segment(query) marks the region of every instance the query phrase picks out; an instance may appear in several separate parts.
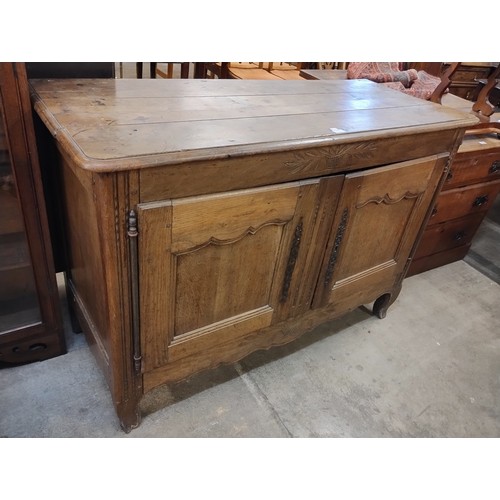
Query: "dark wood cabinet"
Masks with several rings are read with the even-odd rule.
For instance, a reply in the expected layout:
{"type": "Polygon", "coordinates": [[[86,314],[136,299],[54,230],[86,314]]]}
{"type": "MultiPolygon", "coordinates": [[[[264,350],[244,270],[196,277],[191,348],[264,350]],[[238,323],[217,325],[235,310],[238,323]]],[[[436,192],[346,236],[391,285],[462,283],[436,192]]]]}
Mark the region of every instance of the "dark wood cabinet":
{"type": "Polygon", "coordinates": [[[128,431],[140,423],[139,398],[161,384],[173,382],[222,363],[233,362],[254,351],[289,342],[305,332],[356,307],[374,302],[373,312],[381,318],[398,295],[417,240],[422,231],[450,160],[466,129],[478,121],[471,116],[402,94],[365,80],[323,81],[174,80],[33,80],[33,106],[53,136],[58,149],[68,249],[70,303],[106,375],[121,424],[128,431]]]}
{"type": "Polygon", "coordinates": [[[49,237],[32,120],[32,112],[24,64],[0,63],[0,284],[0,364],[22,363],[44,359],[64,353],[65,347],[58,293],[49,237]]]}
{"type": "Polygon", "coordinates": [[[467,255],[474,236],[488,211],[492,206],[500,190],[500,141],[495,132],[490,135],[478,132],[478,134],[467,134],[464,139],[453,161],[428,223],[409,270],[408,276],[438,267],[461,259],[467,255]]]}
{"type": "MultiPolygon", "coordinates": [[[[470,62],[462,62],[459,67],[452,77],[452,81],[449,87],[449,91],[453,94],[465,99],[472,101],[476,100],[481,87],[478,80],[483,79],[487,79],[499,63],[491,62],[478,62],[474,63],[470,62]]],[[[442,71],[446,71],[450,64],[451,63],[443,63],[442,71]]]]}

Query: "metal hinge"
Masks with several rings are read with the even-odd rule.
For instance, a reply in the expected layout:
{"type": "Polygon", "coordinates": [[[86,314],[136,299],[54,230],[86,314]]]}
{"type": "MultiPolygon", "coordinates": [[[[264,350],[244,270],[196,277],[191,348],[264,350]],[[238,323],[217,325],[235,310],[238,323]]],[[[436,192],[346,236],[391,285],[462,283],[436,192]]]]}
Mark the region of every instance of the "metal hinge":
{"type": "Polygon", "coordinates": [[[141,360],[142,362],[140,339],[140,326],[139,305],[138,250],[138,237],[137,216],[135,210],[130,210],[128,214],[127,227],[127,233],[129,237],[130,274],[131,292],[132,318],[133,357],[134,369],[136,373],[141,373],[141,360]]]}

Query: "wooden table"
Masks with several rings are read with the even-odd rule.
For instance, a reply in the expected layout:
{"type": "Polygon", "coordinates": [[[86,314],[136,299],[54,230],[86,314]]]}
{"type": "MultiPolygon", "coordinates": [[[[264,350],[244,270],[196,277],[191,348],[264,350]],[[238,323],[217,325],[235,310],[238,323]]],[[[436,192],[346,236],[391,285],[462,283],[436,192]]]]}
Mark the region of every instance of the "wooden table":
{"type": "Polygon", "coordinates": [[[305,69],[300,71],[300,76],[306,79],[313,80],[342,80],[347,79],[347,70],[319,70],[305,69]]]}
{"type": "Polygon", "coordinates": [[[374,302],[373,313],[382,318],[398,294],[417,241],[430,214],[430,208],[447,171],[450,156],[459,146],[465,129],[477,121],[472,116],[387,89],[367,80],[305,81],[193,80],[41,80],[32,82],[34,108],[53,135],[59,153],[69,264],[67,279],[71,305],[107,377],[121,425],[127,432],[140,423],[139,399],[155,387],[225,363],[231,363],[256,350],[291,341],[316,326],[364,304],[374,302]]]}

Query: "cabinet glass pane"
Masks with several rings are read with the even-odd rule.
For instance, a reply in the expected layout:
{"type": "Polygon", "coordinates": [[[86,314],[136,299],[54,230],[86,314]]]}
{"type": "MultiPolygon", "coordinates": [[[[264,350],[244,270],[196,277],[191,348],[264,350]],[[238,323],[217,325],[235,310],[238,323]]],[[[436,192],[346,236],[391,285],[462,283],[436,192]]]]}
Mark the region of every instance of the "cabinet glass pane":
{"type": "Polygon", "coordinates": [[[22,212],[17,193],[5,130],[4,115],[1,101],[0,103],[0,334],[40,322],[41,318],[33,271],[22,212]]]}

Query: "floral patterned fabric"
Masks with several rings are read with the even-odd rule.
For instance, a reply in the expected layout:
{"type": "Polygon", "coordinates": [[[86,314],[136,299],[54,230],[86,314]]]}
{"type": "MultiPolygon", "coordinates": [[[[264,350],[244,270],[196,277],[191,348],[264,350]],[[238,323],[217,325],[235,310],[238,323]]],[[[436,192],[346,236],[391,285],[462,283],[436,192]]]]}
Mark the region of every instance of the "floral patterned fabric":
{"type": "Polygon", "coordinates": [[[375,62],[365,63],[361,63],[351,62],[348,67],[347,74],[348,79],[364,78],[384,85],[388,87],[405,93],[421,99],[428,100],[440,82],[440,78],[433,76],[424,71],[417,71],[413,69],[401,71],[399,63],[380,63],[375,62]]]}
{"type": "Polygon", "coordinates": [[[377,83],[400,82],[406,88],[410,87],[413,81],[417,79],[418,75],[416,70],[412,69],[404,71],[400,70],[399,63],[389,62],[351,62],[348,67],[347,72],[347,79],[368,79],[377,83]]]}

